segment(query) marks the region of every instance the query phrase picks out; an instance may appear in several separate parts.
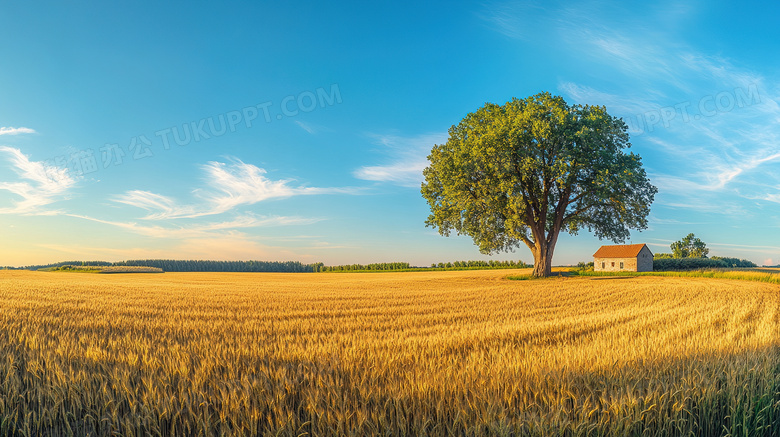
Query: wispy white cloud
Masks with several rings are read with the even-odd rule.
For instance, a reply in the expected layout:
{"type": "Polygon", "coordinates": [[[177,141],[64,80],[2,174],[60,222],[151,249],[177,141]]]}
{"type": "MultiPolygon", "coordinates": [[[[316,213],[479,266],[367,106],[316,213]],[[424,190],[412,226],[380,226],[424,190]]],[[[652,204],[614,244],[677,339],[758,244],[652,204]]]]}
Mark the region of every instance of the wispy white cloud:
{"type": "Polygon", "coordinates": [[[406,187],[419,187],[423,179],[422,171],[428,166],[427,157],[434,145],[443,143],[447,141],[447,133],[434,133],[408,137],[404,137],[393,135],[377,135],[373,136],[376,142],[386,148],[382,152],[392,155],[386,164],[365,166],[354,171],[353,175],[359,179],[382,182],[387,182],[406,187]]]}
{"type": "Polygon", "coordinates": [[[6,155],[10,164],[21,180],[10,182],[0,182],[0,190],[4,190],[21,197],[10,207],[0,208],[0,214],[27,214],[50,215],[55,212],[44,209],[43,207],[62,199],[66,193],[77,181],[69,175],[67,170],[48,165],[39,161],[33,161],[18,149],[6,146],[0,146],[0,152],[6,155]]]}
{"type": "Polygon", "coordinates": [[[780,193],[768,193],[763,197],[763,201],[764,200],[776,203],[780,203],[780,193]]]}
{"type": "Polygon", "coordinates": [[[15,135],[22,134],[35,133],[35,130],[29,128],[23,127],[13,128],[15,127],[0,127],[0,135],[15,135]]]}
{"type": "Polygon", "coordinates": [[[342,194],[356,194],[359,190],[352,188],[341,188],[335,187],[327,188],[296,185],[292,179],[281,179],[275,180],[268,178],[266,170],[234,158],[228,163],[210,162],[202,167],[207,188],[198,189],[194,191],[199,203],[181,206],[176,200],[160,194],[139,190],[129,191],[112,199],[116,202],[144,209],[151,212],[143,219],[152,220],[194,218],[225,213],[241,206],[252,205],[266,200],[286,198],[303,195],[342,194]]]}
{"type": "Polygon", "coordinates": [[[376,166],[365,166],[355,171],[355,177],[360,179],[374,181],[389,182],[408,187],[416,187],[422,182],[422,172],[425,167],[425,162],[418,160],[409,160],[386,165],[376,166]]]}
{"type": "MultiPolygon", "coordinates": [[[[550,44],[582,62],[592,75],[609,71],[610,82],[596,85],[563,80],[559,85],[559,91],[574,103],[605,105],[611,114],[623,117],[627,122],[634,144],[640,147],[652,181],[660,188],[659,203],[708,213],[744,215],[745,202],[753,200],[774,201],[780,198],[780,94],[766,77],[723,56],[703,53],[675,36],[675,32],[695,10],[687,7],[669,9],[675,3],[663,2],[637,9],[614,6],[620,11],[605,11],[606,4],[598,1],[552,5],[552,9],[541,14],[525,1],[510,1],[489,5],[483,18],[494,25],[494,29],[506,36],[523,40],[545,26],[550,44]],[[532,22],[526,19],[529,12],[537,19],[532,22]]],[[[587,71],[578,77],[587,77],[587,71]]]]}
{"type": "Polygon", "coordinates": [[[312,134],[316,133],[316,130],[309,124],[295,119],[294,123],[307,132],[307,133],[312,134]]]}
{"type": "Polygon", "coordinates": [[[190,205],[181,205],[174,199],[163,195],[141,190],[132,190],[114,198],[115,202],[140,208],[149,212],[142,223],[124,220],[109,220],[85,214],[47,209],[47,205],[63,199],[77,181],[69,175],[68,170],[33,161],[18,149],[0,145],[0,154],[8,157],[7,161],[17,174],[19,181],[0,182],[0,190],[4,190],[20,197],[10,207],[0,208],[0,214],[51,215],[68,216],[115,227],[144,236],[167,239],[212,239],[232,236],[238,229],[311,224],[318,222],[322,218],[293,216],[259,215],[248,212],[239,213],[226,220],[195,223],[177,223],[174,219],[185,219],[225,213],[241,205],[250,205],[264,200],[301,195],[336,193],[354,193],[351,189],[309,187],[292,184],[293,180],[271,180],[265,176],[265,170],[235,159],[229,164],[211,162],[203,167],[208,188],[196,192],[196,196],[201,202],[190,205]]]}
{"type": "Polygon", "coordinates": [[[667,218],[662,218],[652,215],[648,218],[651,225],[672,225],[676,226],[681,225],[697,225],[702,223],[700,223],[687,221],[683,221],[675,219],[667,218]]]}
{"type": "MultiPolygon", "coordinates": [[[[667,243],[661,243],[647,242],[646,244],[650,246],[659,247],[659,248],[664,247],[668,249],[669,248],[669,244],[667,243]]],[[[656,250],[655,252],[661,252],[660,250],[656,250]]]]}
{"type": "Polygon", "coordinates": [[[208,202],[208,212],[198,213],[202,215],[223,213],[241,205],[251,205],[265,200],[303,195],[334,194],[338,193],[345,194],[353,193],[355,189],[345,188],[323,188],[317,187],[295,186],[292,179],[273,180],[265,176],[267,172],[263,169],[234,158],[230,164],[218,162],[210,162],[203,167],[211,190],[199,192],[202,198],[208,202]]]}
{"type": "Polygon", "coordinates": [[[131,190],[112,199],[116,202],[144,209],[152,212],[143,219],[155,220],[176,217],[185,217],[195,214],[195,210],[193,206],[179,206],[174,199],[162,195],[140,190],[131,190]]]}
{"type": "Polygon", "coordinates": [[[247,213],[236,217],[231,220],[198,224],[189,224],[185,226],[140,224],[135,222],[128,222],[102,219],[80,214],[63,214],[71,217],[78,218],[116,227],[142,235],[157,238],[179,239],[186,238],[215,238],[219,236],[228,235],[236,229],[263,227],[297,225],[311,224],[321,220],[317,218],[307,218],[292,216],[259,216],[247,213]]]}
{"type": "Polygon", "coordinates": [[[757,249],[765,249],[773,251],[777,251],[778,250],[777,246],[763,245],[752,245],[740,244],[726,243],[712,242],[708,242],[707,245],[710,246],[722,247],[739,248],[746,250],[757,249]]]}
{"type": "Polygon", "coordinates": [[[490,28],[512,39],[517,39],[527,41],[537,40],[539,36],[538,30],[543,29],[554,30],[549,26],[530,26],[526,17],[533,15],[537,15],[543,10],[543,6],[530,1],[515,1],[513,2],[496,2],[491,4],[483,11],[477,14],[480,18],[489,24],[490,28]]]}

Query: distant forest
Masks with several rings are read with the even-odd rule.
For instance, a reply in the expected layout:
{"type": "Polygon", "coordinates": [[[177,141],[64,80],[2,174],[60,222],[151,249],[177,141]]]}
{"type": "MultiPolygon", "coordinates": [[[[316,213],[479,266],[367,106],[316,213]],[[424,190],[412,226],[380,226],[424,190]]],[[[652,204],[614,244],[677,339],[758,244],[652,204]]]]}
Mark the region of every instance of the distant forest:
{"type": "Polygon", "coordinates": [[[445,270],[484,269],[523,268],[530,266],[521,261],[459,261],[443,263],[434,263],[429,267],[418,267],[412,266],[407,262],[397,262],[327,266],[322,263],[315,263],[305,264],[298,261],[230,261],[196,260],[175,260],[151,259],[149,260],[132,260],[117,262],[93,261],[66,261],[43,265],[32,265],[18,268],[4,267],[8,269],[17,269],[36,270],[69,266],[121,267],[138,266],[159,268],[166,272],[293,272],[297,273],[308,272],[341,272],[374,271],[445,270]]]}
{"type": "Polygon", "coordinates": [[[116,262],[94,261],[67,261],[45,265],[34,265],[25,267],[22,269],[36,270],[53,267],[61,267],[66,265],[77,266],[109,266],[116,267],[135,266],[154,267],[159,268],[166,272],[318,272],[322,267],[323,263],[304,264],[298,261],[224,261],[202,260],[179,260],[150,259],[146,260],[132,260],[116,262]]]}
{"type": "Polygon", "coordinates": [[[382,271],[393,270],[398,271],[421,270],[456,270],[479,269],[529,268],[533,266],[524,263],[523,261],[501,261],[491,260],[489,261],[459,261],[443,263],[434,263],[429,267],[415,267],[405,262],[362,264],[343,265],[333,266],[323,266],[320,271],[328,272],[369,271],[382,271]]]}

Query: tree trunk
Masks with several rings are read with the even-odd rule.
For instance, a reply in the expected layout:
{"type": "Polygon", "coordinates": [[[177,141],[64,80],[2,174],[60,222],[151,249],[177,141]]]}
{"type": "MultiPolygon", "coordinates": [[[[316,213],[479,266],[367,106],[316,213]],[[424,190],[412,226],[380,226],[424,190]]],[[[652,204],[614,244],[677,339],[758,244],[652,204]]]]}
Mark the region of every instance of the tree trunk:
{"type": "Polygon", "coordinates": [[[547,277],[551,275],[551,267],[553,251],[548,249],[546,242],[541,242],[541,243],[534,252],[534,265],[533,276],[538,277],[547,277]]]}
{"type": "MultiPolygon", "coordinates": [[[[559,232],[559,229],[553,229],[550,236],[548,234],[549,241],[544,238],[538,239],[535,246],[531,248],[534,256],[534,267],[533,276],[538,277],[547,277],[551,275],[552,259],[559,232]]],[[[543,231],[540,235],[544,236],[543,231]]]]}

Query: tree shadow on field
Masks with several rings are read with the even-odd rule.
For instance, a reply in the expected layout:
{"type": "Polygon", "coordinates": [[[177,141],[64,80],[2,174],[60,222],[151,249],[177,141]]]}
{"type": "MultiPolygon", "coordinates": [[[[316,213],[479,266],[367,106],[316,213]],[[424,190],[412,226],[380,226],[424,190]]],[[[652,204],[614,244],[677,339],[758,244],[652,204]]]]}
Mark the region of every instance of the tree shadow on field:
{"type": "MultiPolygon", "coordinates": [[[[567,436],[716,436],[723,435],[780,436],[780,339],[762,347],[747,347],[726,351],[703,351],[714,344],[698,346],[703,352],[581,368],[565,367],[558,346],[578,339],[551,332],[539,338],[514,335],[461,348],[444,349],[439,342],[414,346],[402,342],[373,349],[357,336],[340,345],[294,355],[283,350],[246,360],[236,373],[231,361],[194,369],[192,374],[176,374],[177,369],[70,358],[60,376],[32,348],[6,340],[0,355],[0,435],[114,435],[134,432],[155,435],[288,435],[567,436]],[[533,342],[559,340],[546,346],[555,359],[532,356],[543,353],[533,342]],[[514,366],[513,357],[528,354],[530,359],[514,366]]],[[[748,333],[737,327],[732,337],[738,341],[748,333]]],[[[780,325],[780,313],[775,313],[774,327],[780,325]]]]}
{"type": "MultiPolygon", "coordinates": [[[[780,436],[780,345],[775,345],[732,352],[709,352],[680,357],[663,357],[650,361],[639,361],[586,370],[570,368],[510,370],[469,366],[467,357],[441,357],[451,363],[432,372],[429,365],[419,369],[414,363],[394,370],[382,365],[382,357],[364,355],[356,363],[353,359],[276,363],[289,369],[301,385],[280,411],[269,403],[265,414],[294,414],[297,432],[307,432],[311,435],[334,433],[447,436],[452,435],[537,435],[541,436],[618,435],[714,436],[725,435],[780,436]],[[299,370],[304,366],[319,375],[305,375],[299,370]]],[[[265,431],[279,431],[271,426],[265,431]]]]}
{"type": "Polygon", "coordinates": [[[582,434],[583,426],[596,426],[608,434],[643,435],[648,432],[654,435],[698,435],[702,436],[737,435],[780,436],[780,342],[768,346],[731,352],[707,352],[678,357],[662,357],[649,361],[638,361],[594,370],[562,372],[556,379],[563,381],[568,390],[560,392],[560,398],[570,424],[565,428],[576,436],[582,434]]]}

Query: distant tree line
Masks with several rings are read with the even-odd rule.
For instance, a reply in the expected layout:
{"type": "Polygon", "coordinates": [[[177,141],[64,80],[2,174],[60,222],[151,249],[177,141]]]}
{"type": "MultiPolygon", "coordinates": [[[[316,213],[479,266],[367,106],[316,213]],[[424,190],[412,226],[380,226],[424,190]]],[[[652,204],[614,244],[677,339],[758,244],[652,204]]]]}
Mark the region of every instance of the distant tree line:
{"type": "Polygon", "coordinates": [[[327,272],[352,271],[379,271],[402,270],[408,270],[414,268],[407,262],[388,262],[386,263],[354,264],[330,266],[323,266],[320,271],[327,272]]]}
{"type": "Polygon", "coordinates": [[[469,261],[459,261],[444,263],[434,263],[430,266],[433,268],[487,268],[491,269],[510,268],[528,268],[533,267],[533,265],[525,263],[521,260],[516,261],[512,260],[502,261],[495,260],[483,261],[481,260],[477,261],[471,260],[469,261]]]}
{"type": "Polygon", "coordinates": [[[90,267],[148,267],[159,268],[166,272],[294,272],[298,273],[313,272],[388,271],[399,271],[437,269],[492,269],[515,268],[528,268],[533,266],[519,260],[499,261],[495,260],[485,261],[462,261],[433,263],[430,267],[416,267],[407,262],[393,262],[362,264],[351,264],[327,266],[322,263],[315,263],[305,264],[298,261],[234,261],[188,260],[146,259],[148,260],[132,260],[116,262],[94,261],[67,261],[43,265],[34,265],[23,267],[18,269],[36,270],[69,267],[67,268],[90,267]]]}
{"type": "Polygon", "coordinates": [[[111,273],[163,273],[162,269],[157,267],[141,266],[116,266],[110,265],[106,266],[90,265],[73,265],[67,264],[57,267],[48,267],[39,269],[37,270],[54,271],[72,271],[85,272],[102,273],[106,274],[111,273]]]}
{"type": "Polygon", "coordinates": [[[46,268],[71,266],[132,267],[152,267],[161,269],[167,272],[317,272],[322,270],[323,263],[304,264],[298,261],[224,261],[202,260],[181,260],[149,259],[147,260],[132,260],[116,262],[92,261],[69,261],[43,265],[35,265],[24,267],[24,269],[35,270],[46,268]]]}
{"type": "Polygon", "coordinates": [[[298,261],[224,261],[202,260],[176,260],[152,259],[150,260],[133,260],[113,263],[114,266],[139,266],[156,267],[168,272],[315,272],[320,271],[323,263],[304,264],[298,261]]]}
{"type": "Polygon", "coordinates": [[[32,265],[18,268],[8,267],[8,269],[13,269],[38,270],[48,268],[60,268],[66,266],[80,266],[84,267],[89,266],[100,266],[105,267],[114,265],[114,263],[102,261],[64,261],[55,263],[40,265],[32,265]]]}
{"type": "Polygon", "coordinates": [[[106,274],[123,273],[163,273],[164,271],[160,268],[156,267],[144,266],[109,266],[100,268],[100,273],[106,274]]]}
{"type": "Polygon", "coordinates": [[[498,261],[494,260],[486,261],[473,261],[461,261],[432,263],[430,267],[421,267],[413,266],[406,262],[370,263],[372,264],[353,264],[329,266],[323,266],[320,271],[327,272],[371,271],[405,271],[409,270],[446,269],[458,270],[459,269],[489,269],[512,268],[528,268],[533,266],[520,261],[498,261]]]}

